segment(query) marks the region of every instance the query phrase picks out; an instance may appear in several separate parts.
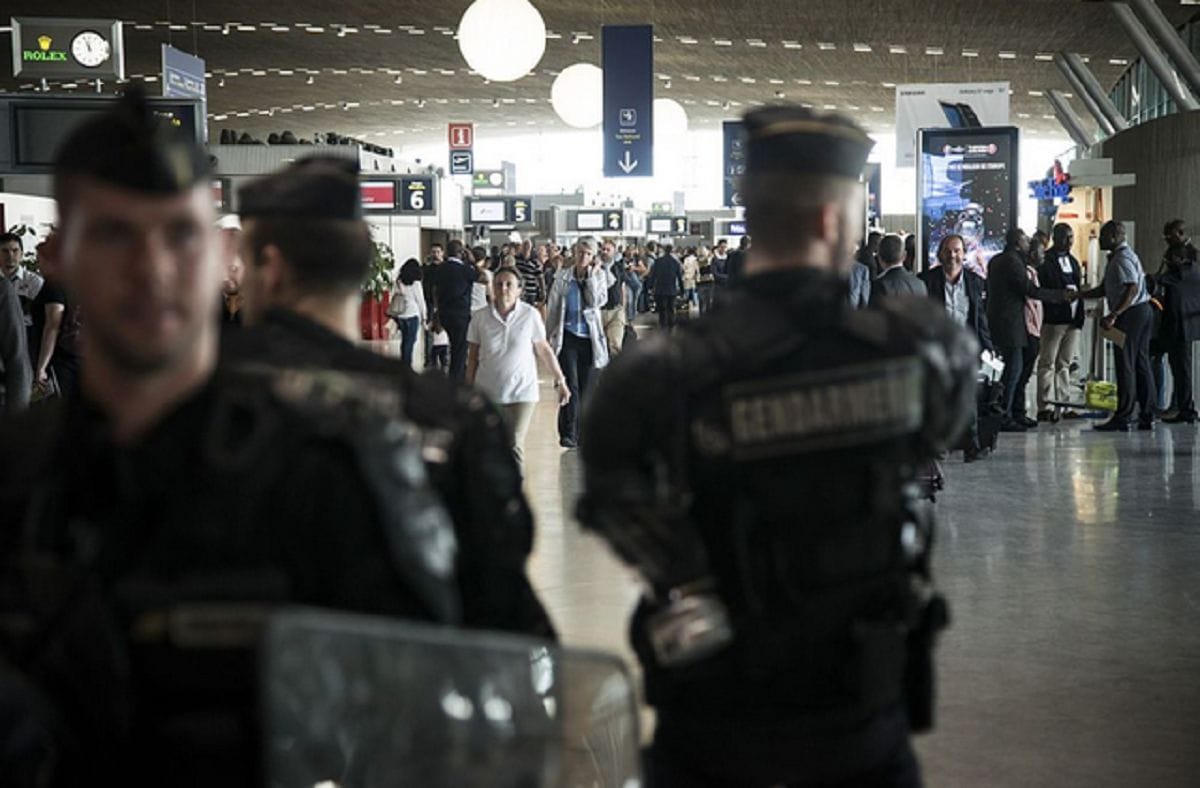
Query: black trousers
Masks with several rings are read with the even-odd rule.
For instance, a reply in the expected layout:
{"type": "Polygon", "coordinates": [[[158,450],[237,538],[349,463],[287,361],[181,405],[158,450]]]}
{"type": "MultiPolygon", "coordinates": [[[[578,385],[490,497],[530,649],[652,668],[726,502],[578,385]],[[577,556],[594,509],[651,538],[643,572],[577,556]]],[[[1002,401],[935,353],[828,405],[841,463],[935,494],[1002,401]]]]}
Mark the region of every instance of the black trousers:
{"type": "Polygon", "coordinates": [[[449,374],[451,378],[462,381],[465,377],[468,345],[467,340],[467,332],[470,319],[470,315],[440,314],[439,319],[442,326],[446,331],[450,342],[450,359],[449,374]]]}
{"type": "Polygon", "coordinates": [[[1024,360],[1025,347],[1022,345],[1013,347],[996,347],[1005,364],[1000,382],[1003,392],[1001,403],[1002,413],[1005,419],[1012,419],[1015,415],[1014,406],[1019,382],[1025,366],[1024,360]]]}
{"type": "Polygon", "coordinates": [[[1180,340],[1172,343],[1168,351],[1168,358],[1172,372],[1174,392],[1174,399],[1177,405],[1178,414],[1182,416],[1197,416],[1192,383],[1192,350],[1190,342],[1180,340]]]}
{"type": "Polygon", "coordinates": [[[658,321],[660,328],[672,329],[676,323],[675,304],[676,297],[673,293],[672,295],[655,295],[656,310],[658,317],[658,321]]]}
{"type": "Polygon", "coordinates": [[[1026,391],[1028,383],[1035,369],[1040,349],[1040,338],[1032,335],[1027,335],[1027,342],[1022,355],[1022,367],[1013,400],[1012,414],[1014,418],[1023,415],[1027,415],[1026,391]]]}
{"type": "Polygon", "coordinates": [[[570,401],[559,409],[558,420],[558,428],[560,439],[569,439],[577,442],[579,437],[579,419],[596,370],[593,368],[594,358],[591,339],[579,337],[564,329],[562,348],[558,355],[558,360],[566,379],[571,396],[570,401]]]}
{"type": "Polygon", "coordinates": [[[1116,320],[1115,327],[1126,334],[1124,348],[1116,348],[1116,372],[1118,392],[1118,407],[1112,418],[1129,424],[1133,421],[1136,407],[1141,419],[1148,420],[1152,418],[1155,387],[1149,356],[1149,347],[1152,325],[1152,308],[1149,303],[1143,303],[1127,310],[1116,320]]]}

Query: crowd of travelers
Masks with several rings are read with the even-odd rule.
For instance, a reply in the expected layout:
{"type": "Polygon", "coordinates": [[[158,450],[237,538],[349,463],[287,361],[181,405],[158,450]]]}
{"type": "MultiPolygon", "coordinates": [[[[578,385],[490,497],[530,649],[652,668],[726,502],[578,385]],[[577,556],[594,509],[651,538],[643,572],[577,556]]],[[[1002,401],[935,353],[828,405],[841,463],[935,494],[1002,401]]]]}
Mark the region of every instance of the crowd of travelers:
{"type": "Polygon", "coordinates": [[[1094,428],[1100,431],[1152,430],[1156,422],[1194,424],[1198,420],[1192,390],[1191,343],[1200,338],[1200,267],[1184,221],[1175,219],[1164,225],[1165,252],[1155,274],[1148,274],[1127,240],[1124,225],[1114,221],[1101,226],[1098,241],[1108,258],[1099,285],[1088,290],[1083,267],[1072,251],[1076,241],[1073,227],[1065,222],[1054,225],[1049,235],[1039,230],[1031,236],[1017,227],[1007,234],[1003,251],[989,260],[984,276],[965,266],[965,239],[955,234],[941,238],[936,254],[937,265],[918,273],[914,238],[874,233],[860,246],[851,274],[850,301],[854,307],[876,306],[895,295],[928,295],[974,335],[981,348],[1001,361],[1002,371],[996,384],[980,388],[980,417],[962,445],[967,462],[986,456],[994,432],[1024,432],[1046,422],[1081,418],[1089,408],[1080,372],[1080,339],[1087,315],[1086,300],[1104,298],[1106,309],[1097,311],[1099,337],[1113,340],[1117,399],[1112,417],[1094,428]],[[1036,410],[1025,400],[1028,383],[1036,379],[1036,410]],[[1171,397],[1167,397],[1165,366],[1171,368],[1171,397]]]}

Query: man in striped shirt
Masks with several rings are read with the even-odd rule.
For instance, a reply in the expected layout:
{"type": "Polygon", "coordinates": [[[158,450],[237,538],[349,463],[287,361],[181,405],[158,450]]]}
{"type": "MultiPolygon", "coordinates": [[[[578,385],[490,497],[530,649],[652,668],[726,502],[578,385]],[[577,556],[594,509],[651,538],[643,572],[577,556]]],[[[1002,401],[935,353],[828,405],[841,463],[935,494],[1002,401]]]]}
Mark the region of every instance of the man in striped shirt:
{"type": "Polygon", "coordinates": [[[547,248],[543,245],[537,245],[532,250],[528,258],[521,257],[517,259],[516,266],[521,276],[523,285],[522,294],[523,300],[543,312],[546,300],[546,291],[544,273],[544,266],[547,259],[547,248]]]}

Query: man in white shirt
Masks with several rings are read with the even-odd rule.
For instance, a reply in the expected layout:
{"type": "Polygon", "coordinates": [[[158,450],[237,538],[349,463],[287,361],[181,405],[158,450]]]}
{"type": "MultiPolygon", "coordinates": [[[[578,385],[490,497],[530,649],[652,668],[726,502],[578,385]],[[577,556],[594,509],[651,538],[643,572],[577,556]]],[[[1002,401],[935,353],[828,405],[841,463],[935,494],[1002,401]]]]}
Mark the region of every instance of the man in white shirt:
{"type": "Polygon", "coordinates": [[[0,234],[0,272],[8,280],[19,298],[27,330],[33,327],[32,306],[44,283],[43,277],[37,273],[28,269],[22,265],[23,253],[23,243],[20,237],[13,233],[0,234]]]}
{"type": "Polygon", "coordinates": [[[465,382],[478,386],[501,410],[511,427],[513,452],[519,464],[523,464],[523,444],[534,410],[539,398],[537,356],[553,374],[560,406],[570,401],[571,393],[557,359],[547,340],[544,324],[537,309],[522,300],[523,281],[520,272],[507,266],[497,271],[493,280],[493,303],[472,313],[467,333],[468,353],[465,382]]]}

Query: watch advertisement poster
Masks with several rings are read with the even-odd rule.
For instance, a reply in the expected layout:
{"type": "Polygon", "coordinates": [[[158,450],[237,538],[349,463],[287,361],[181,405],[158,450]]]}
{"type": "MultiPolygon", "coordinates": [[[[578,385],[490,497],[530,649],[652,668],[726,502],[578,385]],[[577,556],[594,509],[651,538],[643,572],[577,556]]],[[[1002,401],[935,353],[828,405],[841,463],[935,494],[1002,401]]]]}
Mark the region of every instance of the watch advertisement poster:
{"type": "Polygon", "coordinates": [[[125,78],[122,22],[116,20],[32,17],[13,17],[11,21],[13,75],[29,79],[43,79],[61,81],[125,78]]]}

